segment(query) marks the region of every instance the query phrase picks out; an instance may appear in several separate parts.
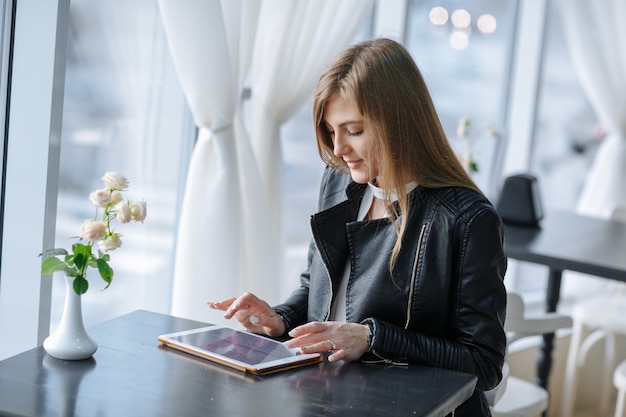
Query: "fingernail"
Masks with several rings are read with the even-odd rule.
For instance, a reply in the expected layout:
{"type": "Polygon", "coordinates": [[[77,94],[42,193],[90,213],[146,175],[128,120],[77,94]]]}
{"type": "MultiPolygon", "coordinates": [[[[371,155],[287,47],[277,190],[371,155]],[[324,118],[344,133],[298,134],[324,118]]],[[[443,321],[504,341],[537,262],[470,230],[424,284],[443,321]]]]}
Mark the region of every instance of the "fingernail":
{"type": "Polygon", "coordinates": [[[291,348],[292,346],[292,345],[291,341],[287,341],[282,344],[287,348],[291,348]]]}
{"type": "Polygon", "coordinates": [[[288,334],[289,336],[293,337],[297,336],[297,331],[295,329],[291,330],[288,334]]]}
{"type": "Polygon", "coordinates": [[[239,304],[238,301],[235,301],[232,305],[231,309],[232,308],[235,309],[239,308],[239,304]]]}
{"type": "Polygon", "coordinates": [[[259,322],[259,318],[257,316],[253,315],[249,317],[251,318],[249,319],[252,324],[257,324],[259,322]]]}

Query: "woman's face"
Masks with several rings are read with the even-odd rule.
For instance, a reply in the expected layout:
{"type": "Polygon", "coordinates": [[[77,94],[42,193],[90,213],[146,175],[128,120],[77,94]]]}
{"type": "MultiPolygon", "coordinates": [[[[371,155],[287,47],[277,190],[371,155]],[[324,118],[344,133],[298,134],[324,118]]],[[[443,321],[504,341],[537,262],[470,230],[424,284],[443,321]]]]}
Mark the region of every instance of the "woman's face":
{"type": "Polygon", "coordinates": [[[352,179],[358,183],[364,184],[376,178],[379,183],[377,162],[374,157],[370,157],[371,132],[367,131],[363,116],[355,105],[338,94],[326,104],[324,122],[331,137],[335,156],[343,159],[350,171],[352,179]]]}

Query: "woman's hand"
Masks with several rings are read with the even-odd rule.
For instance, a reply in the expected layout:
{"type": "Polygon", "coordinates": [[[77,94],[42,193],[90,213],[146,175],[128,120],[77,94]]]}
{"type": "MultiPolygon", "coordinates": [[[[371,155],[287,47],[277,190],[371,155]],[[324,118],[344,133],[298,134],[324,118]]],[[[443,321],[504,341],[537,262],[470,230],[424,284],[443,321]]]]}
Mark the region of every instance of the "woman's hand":
{"type": "Polygon", "coordinates": [[[269,304],[250,293],[245,293],[237,298],[233,297],[228,299],[217,302],[207,302],[208,306],[214,309],[225,311],[223,316],[227,319],[235,318],[241,325],[251,332],[259,334],[264,334],[271,337],[277,337],[282,335],[286,330],[285,325],[281,317],[271,308],[269,304]]]}
{"type": "Polygon", "coordinates": [[[333,353],[327,358],[331,362],[340,360],[349,361],[353,361],[359,359],[369,348],[369,340],[370,334],[368,325],[356,323],[330,322],[311,322],[295,328],[289,332],[289,335],[294,338],[284,343],[287,348],[299,348],[304,353],[320,353],[330,351],[333,353]]]}

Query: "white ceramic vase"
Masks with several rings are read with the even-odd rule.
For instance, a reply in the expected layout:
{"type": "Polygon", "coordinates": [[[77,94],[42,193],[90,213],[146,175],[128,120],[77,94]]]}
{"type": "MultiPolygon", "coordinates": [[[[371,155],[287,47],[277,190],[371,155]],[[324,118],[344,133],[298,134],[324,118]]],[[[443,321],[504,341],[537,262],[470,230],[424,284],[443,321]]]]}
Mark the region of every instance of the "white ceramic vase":
{"type": "Polygon", "coordinates": [[[45,350],[49,355],[58,359],[69,360],[81,360],[89,358],[96,352],[98,345],[87,333],[84,326],[82,314],[81,300],[81,296],[76,293],[73,288],[73,283],[74,277],[65,276],[66,285],[65,304],[60,322],[56,330],[44,341],[43,346],[45,350]]]}

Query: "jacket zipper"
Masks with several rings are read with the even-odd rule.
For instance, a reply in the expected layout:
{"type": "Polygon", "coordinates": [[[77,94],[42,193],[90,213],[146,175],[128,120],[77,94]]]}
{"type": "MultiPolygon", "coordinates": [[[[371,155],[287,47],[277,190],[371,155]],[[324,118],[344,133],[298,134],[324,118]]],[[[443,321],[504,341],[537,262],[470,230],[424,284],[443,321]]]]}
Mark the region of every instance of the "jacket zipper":
{"type": "Polygon", "coordinates": [[[319,254],[322,261],[321,263],[323,264],[326,272],[327,273],[330,296],[331,303],[330,301],[327,308],[325,315],[324,320],[324,321],[328,321],[331,311],[333,295],[332,279],[326,263],[321,255],[320,250],[317,244],[317,242],[315,242],[318,253],[319,254]]]}
{"type": "MultiPolygon", "coordinates": [[[[425,233],[426,223],[421,228],[416,253],[415,262],[413,266],[411,283],[407,307],[407,319],[405,325],[405,329],[407,329],[410,323],[411,317],[411,308],[415,284],[416,276],[416,271],[418,263],[419,255],[423,239],[424,231],[425,233]]],[[[389,359],[385,358],[372,349],[371,352],[376,356],[382,360],[378,361],[368,361],[368,363],[383,363],[395,365],[400,366],[407,366],[410,364],[407,362],[396,362],[389,359]]]]}
{"type": "Polygon", "coordinates": [[[424,224],[421,229],[418,241],[417,249],[415,255],[415,261],[413,267],[412,274],[412,278],[410,288],[408,301],[407,308],[407,316],[405,324],[405,329],[408,329],[411,319],[411,309],[414,291],[415,287],[416,275],[417,265],[418,267],[419,254],[421,249],[424,232],[425,232],[426,224],[424,224]]]}

